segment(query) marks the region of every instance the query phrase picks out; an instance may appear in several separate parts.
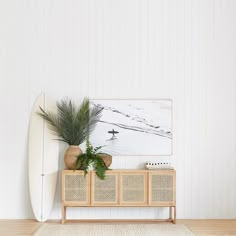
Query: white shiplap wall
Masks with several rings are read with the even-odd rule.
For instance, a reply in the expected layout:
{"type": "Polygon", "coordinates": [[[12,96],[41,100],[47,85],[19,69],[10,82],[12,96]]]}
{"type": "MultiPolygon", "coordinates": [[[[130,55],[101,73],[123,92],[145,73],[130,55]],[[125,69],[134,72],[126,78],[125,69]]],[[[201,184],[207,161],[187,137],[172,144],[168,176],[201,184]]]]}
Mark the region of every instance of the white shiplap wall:
{"type": "MultiPolygon", "coordinates": [[[[0,124],[0,171],[1,175],[0,182],[1,191],[0,198],[0,218],[33,218],[28,191],[27,166],[27,134],[30,111],[35,98],[42,90],[57,100],[65,96],[80,100],[87,95],[93,98],[173,98],[174,127],[173,156],[168,158],[175,163],[177,171],[177,218],[236,218],[236,100],[236,1],[232,0],[62,0],[10,0],[0,2],[0,105],[1,109],[0,124]]],[[[150,218],[166,216],[166,211],[146,208],[104,209],[97,208],[69,211],[69,216],[77,218],[150,218]]],[[[113,157],[113,168],[138,168],[147,160],[156,159],[148,157],[113,157]]],[[[60,185],[58,185],[57,195],[51,218],[60,218],[60,185]]],[[[61,145],[60,169],[63,167],[62,158],[65,146],[61,145]]]]}

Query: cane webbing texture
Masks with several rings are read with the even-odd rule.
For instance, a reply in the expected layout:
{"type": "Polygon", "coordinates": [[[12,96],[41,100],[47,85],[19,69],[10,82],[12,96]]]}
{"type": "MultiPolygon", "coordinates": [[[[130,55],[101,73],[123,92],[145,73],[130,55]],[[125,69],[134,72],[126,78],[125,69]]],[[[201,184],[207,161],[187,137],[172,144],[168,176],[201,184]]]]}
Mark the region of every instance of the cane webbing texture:
{"type": "Polygon", "coordinates": [[[173,186],[173,175],[152,175],[151,184],[152,187],[151,192],[152,201],[155,202],[169,202],[174,201],[173,186]]]}
{"type": "Polygon", "coordinates": [[[117,176],[115,175],[107,175],[105,180],[102,180],[100,179],[96,176],[94,176],[94,203],[105,202],[117,202],[117,187],[116,180],[117,176]]]}
{"type": "Polygon", "coordinates": [[[123,202],[144,202],[145,200],[144,190],[145,188],[145,176],[143,175],[122,175],[122,182],[121,180],[122,188],[122,198],[123,202]]]}
{"type": "Polygon", "coordinates": [[[88,185],[87,184],[87,178],[82,175],[65,175],[65,201],[87,201],[87,189],[88,185]]]}

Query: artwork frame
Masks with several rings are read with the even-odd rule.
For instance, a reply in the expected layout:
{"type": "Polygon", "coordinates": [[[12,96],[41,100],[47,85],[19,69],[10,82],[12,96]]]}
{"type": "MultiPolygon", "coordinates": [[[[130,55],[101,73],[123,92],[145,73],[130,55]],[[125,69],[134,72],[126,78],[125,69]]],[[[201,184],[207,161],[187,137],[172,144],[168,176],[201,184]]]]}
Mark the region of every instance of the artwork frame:
{"type": "Polygon", "coordinates": [[[93,146],[100,146],[107,147],[101,150],[115,156],[173,156],[173,99],[161,99],[157,98],[143,99],[105,99],[93,98],[90,99],[91,107],[98,104],[103,110],[101,119],[97,126],[98,126],[90,136],[90,140],[93,146]],[[128,136],[127,141],[133,138],[137,144],[136,147],[140,147],[141,141],[140,134],[142,133],[145,137],[145,145],[146,147],[143,152],[137,151],[133,151],[134,147],[127,142],[126,150],[124,148],[124,143],[118,148],[116,147],[120,145],[107,145],[107,141],[117,142],[117,136],[121,137],[120,130],[124,131],[128,136]],[[112,128],[106,132],[111,134],[111,138],[107,140],[107,134],[105,139],[99,141],[95,137],[105,134],[101,130],[101,123],[112,128]],[[149,145],[150,137],[154,137],[153,142],[149,145]],[[159,146],[156,152],[152,146],[159,146]],[[150,112],[151,108],[155,108],[152,114],[150,112]],[[118,120],[121,118],[122,122],[114,123],[118,120]],[[135,136],[130,136],[131,130],[135,136]],[[127,114],[128,107],[130,109],[127,114]],[[156,122],[152,122],[154,118],[156,122]],[[140,110],[140,113],[136,112],[140,110]],[[110,127],[116,127],[116,129],[110,127]],[[123,147],[124,151],[121,151],[123,147]],[[148,149],[152,149],[149,152],[148,149]],[[100,132],[96,131],[98,129],[100,132]],[[110,112],[110,115],[107,113],[110,112]]]}

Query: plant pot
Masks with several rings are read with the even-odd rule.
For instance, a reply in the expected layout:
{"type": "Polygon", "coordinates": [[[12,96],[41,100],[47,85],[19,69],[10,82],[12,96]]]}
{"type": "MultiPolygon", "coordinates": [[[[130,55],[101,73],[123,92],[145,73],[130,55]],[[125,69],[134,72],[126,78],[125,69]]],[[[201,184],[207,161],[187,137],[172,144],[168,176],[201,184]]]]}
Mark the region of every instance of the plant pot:
{"type": "Polygon", "coordinates": [[[103,159],[103,160],[107,167],[109,167],[112,163],[112,156],[108,154],[104,154],[106,153],[98,155],[103,159]]]}
{"type": "Polygon", "coordinates": [[[79,146],[74,145],[70,145],[66,151],[64,155],[64,162],[66,166],[66,168],[70,170],[74,169],[75,164],[77,159],[76,157],[81,154],[82,154],[82,151],[79,146]]]}

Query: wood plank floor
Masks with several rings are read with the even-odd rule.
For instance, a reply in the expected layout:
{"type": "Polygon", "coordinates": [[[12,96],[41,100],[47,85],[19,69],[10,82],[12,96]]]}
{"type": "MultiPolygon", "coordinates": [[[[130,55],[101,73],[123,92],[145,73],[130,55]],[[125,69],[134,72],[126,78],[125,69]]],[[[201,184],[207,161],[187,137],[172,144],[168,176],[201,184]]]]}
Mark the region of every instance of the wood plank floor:
{"type": "Polygon", "coordinates": [[[181,224],[185,224],[194,234],[199,235],[236,235],[236,220],[177,220],[177,223],[181,224]]]}
{"type": "MultiPolygon", "coordinates": [[[[236,236],[236,220],[177,220],[177,224],[184,224],[196,235],[234,235],[236,236]]],[[[0,236],[29,236],[33,234],[41,225],[43,223],[40,223],[34,220],[0,220],[0,236]]],[[[59,224],[61,223],[57,221],[52,221],[53,223],[57,222],[59,224]]]]}

